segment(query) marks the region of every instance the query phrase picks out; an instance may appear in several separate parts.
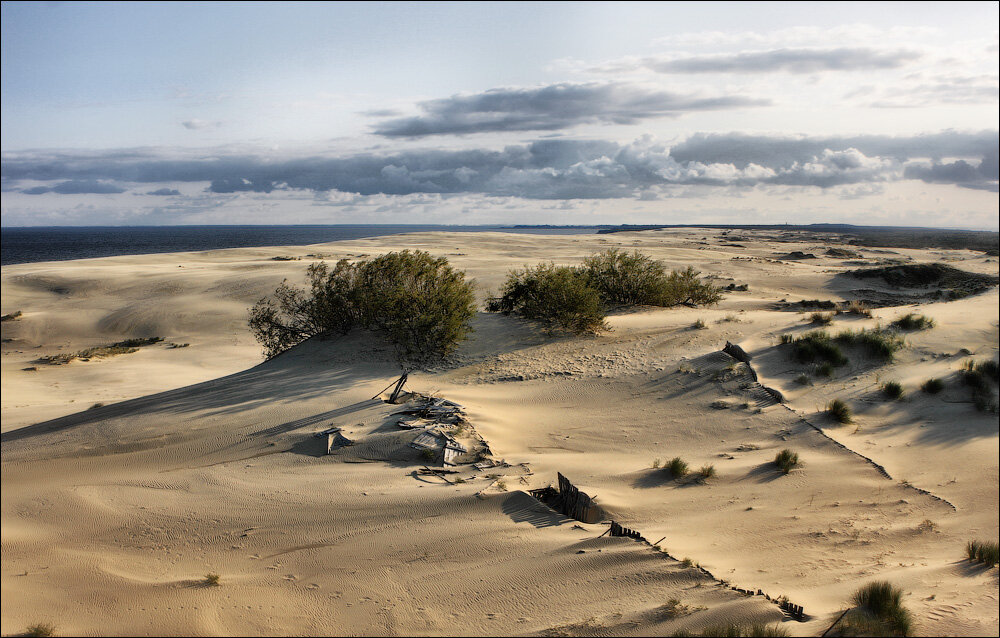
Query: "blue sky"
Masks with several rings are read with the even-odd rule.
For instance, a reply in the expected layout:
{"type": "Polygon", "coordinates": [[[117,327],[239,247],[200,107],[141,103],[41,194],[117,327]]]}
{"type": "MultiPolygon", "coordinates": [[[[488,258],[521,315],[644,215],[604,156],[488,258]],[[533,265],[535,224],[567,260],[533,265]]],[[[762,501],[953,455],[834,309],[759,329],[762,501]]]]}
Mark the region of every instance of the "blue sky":
{"type": "Polygon", "coordinates": [[[2,7],[2,225],[269,223],[771,223],[812,221],[997,228],[998,3],[956,3],[179,3],[3,2],[2,7]]]}

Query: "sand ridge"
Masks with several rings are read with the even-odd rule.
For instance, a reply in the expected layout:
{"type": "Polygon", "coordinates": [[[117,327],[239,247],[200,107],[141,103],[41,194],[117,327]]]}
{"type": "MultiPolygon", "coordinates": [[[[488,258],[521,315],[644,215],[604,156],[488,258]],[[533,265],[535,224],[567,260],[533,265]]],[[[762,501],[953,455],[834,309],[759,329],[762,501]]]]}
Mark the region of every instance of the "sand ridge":
{"type": "MultiPolygon", "coordinates": [[[[872,327],[913,311],[935,318],[935,329],[906,335],[908,345],[890,365],[855,356],[829,380],[795,383],[802,370],[777,343],[779,334],[806,332],[808,318],[786,304],[802,299],[848,299],[854,290],[879,286],[839,274],[856,266],[822,254],[837,238],[762,232],[678,229],[608,235],[540,236],[493,233],[418,233],[302,247],[254,248],[11,266],[3,269],[3,312],[23,311],[22,319],[3,324],[3,634],[17,633],[33,622],[53,622],[61,633],[275,634],[660,635],[736,620],[781,621],[793,636],[822,633],[858,586],[878,576],[903,585],[919,634],[980,635],[998,631],[997,570],[974,569],[961,559],[967,539],[997,539],[998,439],[996,415],[976,411],[955,376],[965,359],[997,357],[997,290],[961,300],[874,309],[872,319],[840,314],[831,329],[872,327]],[[611,314],[612,331],[595,337],[548,337],[519,319],[480,313],[473,337],[450,362],[411,376],[409,388],[454,399],[508,468],[463,471],[461,484],[418,475],[419,460],[388,448],[393,407],[370,398],[398,374],[387,350],[364,335],[309,342],[267,363],[245,327],[247,308],[284,278],[300,283],[310,254],[352,258],[407,248],[441,254],[476,280],[481,300],[500,285],[508,269],[548,261],[570,264],[606,247],[636,248],[677,268],[691,264],[721,284],[748,284],[713,308],[638,309],[611,314]],[[603,536],[608,525],[578,523],[555,514],[523,492],[553,482],[558,471],[595,497],[612,518],[661,543],[666,553],[704,566],[716,579],[633,540],[603,536]],[[163,336],[166,342],[116,357],[51,367],[33,362],[40,356],[141,336],[163,336]],[[761,382],[784,393],[785,405],[762,403],[719,348],[729,339],[750,351],[761,382]],[[678,455],[696,468],[714,464],[718,476],[705,482],[675,482],[653,465],[678,455]],[[790,598],[807,609],[808,623],[793,622],[761,597],[744,597],[715,580],[790,598]],[[338,424],[359,444],[324,457],[312,432],[338,424]],[[834,396],[852,404],[856,422],[839,426],[821,412],[834,396]],[[786,446],[800,452],[804,465],[785,477],[769,463],[786,446]],[[888,378],[901,381],[908,391],[903,401],[887,403],[877,389],[888,378]],[[916,386],[931,375],[951,379],[942,395],[923,395],[916,386]],[[662,606],[674,598],[693,612],[673,619],[662,606]],[[796,250],[821,256],[815,259],[778,259],[796,250]],[[221,574],[221,587],[203,586],[208,572],[221,574]]],[[[940,262],[995,276],[997,261],[969,251],[857,248],[865,261],[940,262]]]]}

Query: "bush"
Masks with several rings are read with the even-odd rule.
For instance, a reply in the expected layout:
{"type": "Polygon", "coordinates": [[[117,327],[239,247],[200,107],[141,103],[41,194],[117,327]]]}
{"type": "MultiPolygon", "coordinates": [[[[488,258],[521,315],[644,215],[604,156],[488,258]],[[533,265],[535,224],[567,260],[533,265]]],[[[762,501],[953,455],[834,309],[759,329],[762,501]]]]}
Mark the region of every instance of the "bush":
{"type": "Polygon", "coordinates": [[[932,378],[927,380],[922,384],[921,389],[924,392],[928,394],[936,394],[941,392],[944,388],[944,382],[940,379],[936,378],[932,378]]]}
{"type": "Polygon", "coordinates": [[[935,326],[934,320],[923,315],[919,315],[914,313],[910,313],[889,324],[899,329],[908,331],[929,329],[935,326]]]}
{"type": "Polygon", "coordinates": [[[962,373],[963,383],[971,388],[974,404],[979,411],[997,412],[997,400],[994,398],[991,385],[998,382],[998,363],[993,360],[986,360],[978,363],[970,359],[966,361],[962,373]]]}
{"type": "Polygon", "coordinates": [[[839,399],[834,399],[827,405],[826,412],[836,421],[844,424],[851,423],[852,419],[852,413],[850,407],[843,401],[839,399]]]}
{"type": "Polygon", "coordinates": [[[846,313],[854,314],[870,318],[872,315],[871,309],[864,303],[853,299],[847,306],[845,310],[846,313]]]}
{"type": "Polygon", "coordinates": [[[891,381],[884,384],[881,389],[884,395],[892,399],[900,399],[903,395],[903,387],[899,382],[891,381]]]}
{"type": "Polygon", "coordinates": [[[716,475],[716,471],[713,465],[705,465],[700,468],[699,473],[699,477],[703,480],[714,478],[716,475]]]}
{"type": "Polygon", "coordinates": [[[607,304],[673,306],[685,303],[700,305],[711,305],[721,300],[722,292],[721,288],[698,280],[699,273],[691,267],[667,274],[663,261],[653,259],[637,251],[630,253],[617,249],[610,249],[585,258],[583,268],[591,284],[599,293],[603,302],[607,304]]]}
{"type": "Polygon", "coordinates": [[[791,470],[799,465],[799,458],[797,453],[795,453],[789,449],[784,449],[776,455],[774,461],[775,465],[781,470],[783,474],[788,474],[791,470]]]}
{"type": "Polygon", "coordinates": [[[804,385],[811,385],[811,381],[808,375],[804,374],[800,374],[795,380],[797,384],[804,385]]]}
{"type": "Polygon", "coordinates": [[[50,637],[55,635],[55,626],[50,623],[36,623],[27,627],[24,635],[38,637],[50,637]]]}
{"type": "Polygon", "coordinates": [[[833,376],[834,370],[833,365],[829,362],[825,362],[816,368],[816,375],[822,377],[829,378],[833,376]]]}
{"type": "Polygon", "coordinates": [[[781,334],[779,338],[781,344],[785,345],[790,344],[794,341],[793,335],[785,333],[787,334],[781,334]]]}
{"type": "Polygon", "coordinates": [[[695,329],[699,330],[707,328],[707,326],[703,319],[699,318],[693,325],[692,323],[692,328],[695,329]]]}
{"type": "Polygon", "coordinates": [[[970,562],[976,562],[981,563],[988,567],[992,567],[1000,561],[1000,544],[993,542],[969,541],[967,545],[967,555],[970,562]]]}
{"type": "Polygon", "coordinates": [[[491,299],[486,307],[488,311],[506,314],[514,313],[539,322],[550,332],[561,330],[579,334],[607,329],[600,294],[589,282],[588,276],[580,269],[567,266],[556,266],[552,263],[510,272],[498,298],[491,299]]]}
{"type": "Polygon", "coordinates": [[[666,464],[665,468],[675,479],[679,479],[688,474],[688,464],[679,457],[675,457],[666,464]]]}
{"type": "Polygon", "coordinates": [[[210,586],[219,586],[221,577],[218,573],[207,573],[204,578],[204,584],[210,586]]]}
{"type": "Polygon", "coordinates": [[[372,330],[382,335],[393,348],[398,363],[406,371],[426,366],[450,354],[471,331],[470,322],[476,311],[472,284],[466,281],[463,273],[452,268],[445,258],[435,258],[426,252],[405,250],[354,263],[341,259],[332,270],[323,262],[311,264],[307,270],[309,292],[282,282],[275,291],[273,298],[263,298],[250,310],[249,325],[254,337],[263,345],[266,357],[271,358],[313,336],[335,333],[346,334],[356,327],[372,330]]]}

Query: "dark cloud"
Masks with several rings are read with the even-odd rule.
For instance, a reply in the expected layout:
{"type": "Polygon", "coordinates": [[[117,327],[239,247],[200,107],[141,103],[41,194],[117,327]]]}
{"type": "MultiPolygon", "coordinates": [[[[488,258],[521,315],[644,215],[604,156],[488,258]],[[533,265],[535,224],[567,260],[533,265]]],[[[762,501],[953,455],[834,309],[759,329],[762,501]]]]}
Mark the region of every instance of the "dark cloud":
{"type": "Polygon", "coordinates": [[[900,67],[921,57],[918,52],[906,50],[883,51],[867,48],[852,48],[845,47],[828,49],[784,49],[728,55],[698,56],[665,60],[650,59],[644,60],[644,65],[660,73],[755,73],[774,72],[809,73],[825,71],[843,71],[889,69],[900,67]]]}
{"type": "Polygon", "coordinates": [[[374,127],[374,133],[387,137],[418,137],[447,134],[462,134],[505,131],[547,131],[565,129],[576,125],[594,123],[633,124],[649,118],[678,116],[688,112],[727,109],[769,105],[769,101],[736,96],[700,97],[621,84],[580,84],[563,83],[539,88],[517,89],[494,89],[479,94],[426,101],[420,104],[424,115],[388,120],[374,127]]]}
{"type": "Polygon", "coordinates": [[[181,195],[180,191],[175,189],[165,188],[161,188],[156,190],[145,193],[148,195],[159,196],[177,196],[181,195]]]}
{"type": "Polygon", "coordinates": [[[182,126],[189,130],[196,130],[221,127],[222,123],[218,121],[207,121],[195,118],[196,119],[186,120],[181,122],[182,126]]]}
{"type": "Polygon", "coordinates": [[[48,193],[67,194],[119,194],[125,192],[126,189],[110,184],[92,180],[68,180],[50,187],[46,186],[41,186],[25,189],[21,191],[26,194],[35,195],[48,193]]]}
{"type": "MultiPolygon", "coordinates": [[[[652,197],[658,188],[676,185],[698,185],[743,188],[765,185],[810,186],[824,188],[912,179],[990,189],[997,179],[997,131],[977,133],[945,133],[903,137],[873,136],[812,138],[793,138],[741,135],[695,135],[671,148],[645,139],[629,144],[598,140],[546,139],[496,150],[479,149],[463,150],[422,149],[385,154],[372,153],[338,157],[317,156],[282,159],[267,156],[215,154],[191,159],[165,159],[150,151],[107,152],[86,155],[30,152],[4,155],[1,168],[6,182],[70,180],[23,192],[123,192],[107,182],[157,183],[206,182],[210,193],[267,193],[278,190],[355,193],[360,195],[471,194],[539,199],[564,199],[652,197]]],[[[172,192],[165,187],[154,193],[172,192]]]]}

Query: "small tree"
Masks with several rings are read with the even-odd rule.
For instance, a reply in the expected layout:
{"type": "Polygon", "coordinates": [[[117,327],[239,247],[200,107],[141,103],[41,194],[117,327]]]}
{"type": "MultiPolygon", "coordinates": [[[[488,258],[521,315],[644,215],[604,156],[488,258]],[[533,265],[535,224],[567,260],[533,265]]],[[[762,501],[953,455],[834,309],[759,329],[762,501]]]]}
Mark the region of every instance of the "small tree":
{"type": "Polygon", "coordinates": [[[382,335],[391,346],[403,373],[392,397],[398,394],[408,373],[448,356],[471,331],[470,321],[476,313],[473,285],[465,280],[464,273],[453,269],[444,257],[436,258],[425,252],[403,250],[356,263],[340,260],[331,272],[325,263],[312,264],[307,271],[309,291],[282,282],[276,289],[273,298],[263,298],[250,309],[249,326],[254,336],[264,347],[264,355],[269,359],[313,336],[333,333],[346,334],[356,327],[370,330],[382,335]]]}
{"type": "Polygon", "coordinates": [[[600,293],[603,303],[610,304],[668,306],[690,303],[701,305],[711,305],[721,300],[722,290],[718,287],[698,280],[699,272],[690,267],[668,273],[662,260],[655,260],[637,251],[629,253],[618,249],[610,249],[584,259],[584,269],[591,284],[600,293]]]}
{"type": "Polygon", "coordinates": [[[549,263],[510,272],[501,290],[501,296],[490,300],[486,310],[505,314],[516,313],[526,318],[538,321],[550,332],[563,330],[575,333],[596,332],[606,328],[599,292],[589,284],[588,277],[581,269],[549,263]]]}

